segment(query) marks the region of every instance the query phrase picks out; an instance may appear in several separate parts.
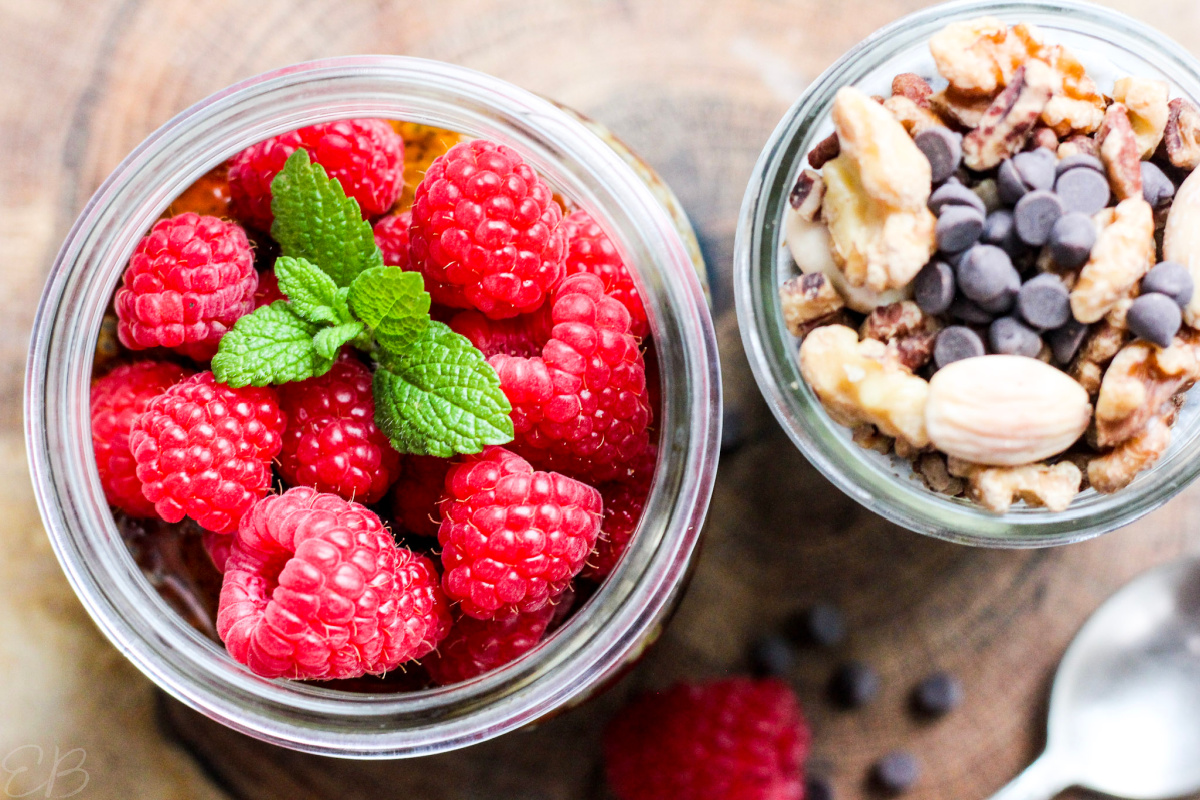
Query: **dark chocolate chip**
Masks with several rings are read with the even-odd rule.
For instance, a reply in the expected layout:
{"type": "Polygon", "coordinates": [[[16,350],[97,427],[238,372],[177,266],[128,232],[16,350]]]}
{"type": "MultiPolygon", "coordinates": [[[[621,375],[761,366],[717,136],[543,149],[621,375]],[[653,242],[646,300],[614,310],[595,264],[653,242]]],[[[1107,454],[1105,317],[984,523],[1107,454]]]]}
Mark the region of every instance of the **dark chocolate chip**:
{"type": "Polygon", "coordinates": [[[1176,301],[1181,307],[1187,305],[1193,297],[1194,291],[1194,281],[1188,269],[1178,262],[1161,262],[1150,270],[1142,280],[1141,289],[1143,293],[1155,292],[1167,295],[1176,301]]]}
{"type": "Polygon", "coordinates": [[[984,243],[995,245],[1007,250],[1006,244],[1017,242],[1013,220],[1012,210],[1007,209],[1000,209],[989,214],[985,221],[984,231],[981,238],[984,243]]]}
{"type": "Polygon", "coordinates": [[[836,703],[845,709],[857,709],[871,702],[879,693],[881,682],[878,674],[870,667],[862,662],[852,661],[838,667],[833,674],[830,685],[831,696],[836,703]]]}
{"type": "Polygon", "coordinates": [[[795,654],[789,642],[783,636],[776,634],[769,634],[752,643],[749,653],[750,665],[754,674],[760,677],[782,677],[787,675],[791,670],[795,662],[795,654]]]}
{"type": "Polygon", "coordinates": [[[1098,235],[1096,225],[1092,218],[1079,212],[1071,212],[1060,217],[1052,229],[1048,245],[1055,264],[1064,269],[1074,269],[1086,263],[1098,235]]]}
{"type": "Polygon", "coordinates": [[[982,233],[984,225],[984,217],[976,209],[966,206],[949,205],[944,207],[938,218],[936,230],[938,249],[945,253],[956,253],[964,251],[976,243],[982,233]]]}
{"type": "Polygon", "coordinates": [[[1029,325],[1041,330],[1047,330],[1059,328],[1071,318],[1069,292],[1061,279],[1054,275],[1046,273],[1037,276],[1023,284],[1018,293],[1017,308],[1021,316],[1029,325]]]}
{"type": "Polygon", "coordinates": [[[939,369],[957,361],[984,355],[985,351],[984,345],[978,334],[970,328],[963,326],[949,326],[939,333],[935,343],[934,352],[934,361],[939,369]]]}
{"type": "Polygon", "coordinates": [[[1104,176],[1106,172],[1103,162],[1096,156],[1084,153],[1077,153],[1062,159],[1056,164],[1056,177],[1061,175],[1065,172],[1076,167],[1086,167],[1091,169],[1104,176]]]}
{"type": "Polygon", "coordinates": [[[947,182],[932,193],[928,206],[936,214],[940,214],[944,206],[951,205],[964,205],[977,209],[981,216],[986,214],[986,207],[977,194],[962,184],[947,182]]]}
{"type": "Polygon", "coordinates": [[[960,706],[965,695],[962,683],[954,676],[942,670],[930,675],[920,682],[914,690],[912,700],[914,709],[920,714],[932,718],[941,717],[960,706]]]}
{"type": "Polygon", "coordinates": [[[1166,206],[1174,197],[1176,189],[1174,184],[1156,164],[1144,160],[1141,164],[1141,171],[1144,199],[1156,210],[1166,206]]]}
{"type": "Polygon", "coordinates": [[[914,137],[914,142],[930,162],[933,183],[940,183],[951,177],[958,168],[962,157],[960,138],[948,128],[941,126],[936,126],[924,130],[914,137]]]}
{"type": "Polygon", "coordinates": [[[1063,203],[1053,192],[1045,190],[1034,190],[1023,196],[1014,209],[1014,224],[1018,235],[1022,241],[1031,246],[1042,246],[1049,240],[1054,225],[1064,213],[1063,203]]]}
{"type": "Polygon", "coordinates": [[[952,303],[949,312],[952,317],[962,322],[975,325],[988,325],[996,315],[985,310],[975,303],[959,294],[952,303]]]}
{"type": "Polygon", "coordinates": [[[817,776],[809,775],[805,781],[804,800],[832,800],[835,796],[832,784],[828,779],[822,776],[817,776]]]}
{"type": "Polygon", "coordinates": [[[1089,329],[1088,325],[1077,321],[1072,318],[1059,328],[1046,334],[1046,341],[1050,345],[1055,362],[1060,365],[1065,366],[1070,363],[1078,351],[1089,329]]]}
{"type": "Polygon", "coordinates": [[[1163,347],[1170,346],[1182,323],[1181,307],[1170,297],[1164,294],[1151,292],[1142,294],[1134,300],[1127,313],[1127,323],[1131,332],[1140,338],[1163,347]]]}
{"type": "Polygon", "coordinates": [[[895,751],[885,756],[875,764],[872,773],[873,778],[880,788],[889,794],[898,795],[906,792],[914,786],[920,775],[920,769],[919,764],[913,755],[904,751],[895,751]]]}
{"type": "Polygon", "coordinates": [[[1066,212],[1077,212],[1092,216],[1107,206],[1111,197],[1111,191],[1106,176],[1088,167],[1076,167],[1061,173],[1056,181],[1055,190],[1066,212]]]}
{"type": "Polygon", "coordinates": [[[1057,159],[1055,154],[1043,147],[1032,151],[1019,153],[1012,157],[1011,162],[1024,185],[1030,190],[1051,190],[1055,184],[1057,159]]]}
{"type": "Polygon", "coordinates": [[[1008,254],[994,245],[979,245],[970,249],[959,265],[957,271],[957,284],[961,293],[987,311],[998,313],[1011,308],[1021,284],[1020,278],[1008,254]]]}
{"type": "Polygon", "coordinates": [[[830,603],[821,603],[804,610],[792,617],[785,626],[790,639],[798,644],[813,645],[821,647],[833,647],[844,641],[846,634],[846,625],[842,613],[838,607],[830,603]]]}
{"type": "Polygon", "coordinates": [[[1011,159],[1003,162],[1000,166],[997,176],[998,193],[1002,201],[1009,206],[1013,206],[1030,190],[1021,177],[1011,159]]]}
{"type": "Polygon", "coordinates": [[[1014,317],[1005,316],[997,319],[989,325],[988,338],[991,353],[1006,355],[1017,355],[1036,358],[1041,350],[1042,342],[1037,332],[1033,330],[1014,317]]]}
{"type": "Polygon", "coordinates": [[[947,263],[935,260],[926,265],[917,275],[913,282],[914,298],[918,306],[927,314],[936,315],[947,312],[955,296],[955,279],[953,270],[947,263]]]}

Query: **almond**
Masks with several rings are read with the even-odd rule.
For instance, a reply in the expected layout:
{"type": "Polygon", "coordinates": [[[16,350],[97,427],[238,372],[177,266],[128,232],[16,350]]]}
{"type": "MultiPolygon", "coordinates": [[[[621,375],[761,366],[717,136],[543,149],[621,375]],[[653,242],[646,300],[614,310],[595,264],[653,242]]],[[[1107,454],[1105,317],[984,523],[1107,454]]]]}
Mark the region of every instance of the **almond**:
{"type": "MultiPolygon", "coordinates": [[[[1165,260],[1177,262],[1188,268],[1194,280],[1200,285],[1200,169],[1191,173],[1181,186],[1170,209],[1164,233],[1163,250],[1165,260]]],[[[1184,310],[1184,321],[1192,328],[1200,327],[1200,291],[1196,291],[1184,310]]]]}
{"type": "Polygon", "coordinates": [[[1092,409],[1087,392],[1066,374],[1036,359],[1009,355],[987,355],[954,362],[938,371],[931,380],[925,410],[925,422],[930,441],[939,451],[975,464],[994,466],[1016,466],[1037,462],[1066,450],[1084,433],[1091,419],[1092,409]]]}

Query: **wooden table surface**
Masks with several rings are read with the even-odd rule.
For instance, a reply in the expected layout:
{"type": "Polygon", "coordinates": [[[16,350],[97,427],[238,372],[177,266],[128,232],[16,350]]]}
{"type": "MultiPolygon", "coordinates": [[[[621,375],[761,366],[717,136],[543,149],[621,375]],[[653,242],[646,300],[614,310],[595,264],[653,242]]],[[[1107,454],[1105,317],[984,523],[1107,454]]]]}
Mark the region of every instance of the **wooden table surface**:
{"type": "MultiPolygon", "coordinates": [[[[0,0],[0,142],[5,159],[0,179],[0,500],[6,509],[0,534],[0,758],[24,746],[86,749],[88,783],[80,797],[279,798],[357,798],[583,800],[608,797],[599,774],[598,744],[601,727],[626,696],[640,688],[744,670],[744,647],[797,609],[827,598],[846,608],[852,635],[838,652],[802,652],[792,677],[816,733],[812,767],[834,778],[841,799],[873,796],[863,779],[868,765],[891,748],[911,748],[925,768],[914,798],[984,799],[1032,760],[1042,742],[1048,685],[1055,665],[1080,623],[1110,592],[1143,569],[1200,549],[1200,485],[1132,527],[1080,546],[1039,552],[979,551],[941,543],[899,530],[855,505],[817,476],[767,416],[745,365],[731,314],[728,281],[736,213],[755,157],[782,112],[826,65],[873,29],[926,3],[916,0],[377,0],[226,0],[0,0]],[[661,643],[636,671],[601,699],[543,726],[454,754],[416,761],[360,764],[299,755],[250,741],[167,701],[156,703],[154,691],[91,628],[63,581],[44,542],[24,472],[20,401],[24,354],[40,286],[61,238],[90,194],[127,151],[175,112],[234,81],[288,63],[329,55],[383,52],[433,57],[481,69],[562,101],[606,123],[644,156],[676,189],[693,219],[714,272],[729,413],[742,441],[723,458],[699,568],[684,603],[661,643]],[[823,699],[830,668],[850,656],[877,665],[884,681],[880,699],[860,713],[836,712],[823,699]],[[914,721],[905,709],[912,684],[935,667],[954,670],[968,686],[965,707],[937,724],[914,721]]],[[[1119,0],[1108,4],[1146,20],[1200,51],[1200,6],[1193,0],[1119,0]]],[[[0,792],[13,792],[12,774],[0,774],[0,792]]]]}

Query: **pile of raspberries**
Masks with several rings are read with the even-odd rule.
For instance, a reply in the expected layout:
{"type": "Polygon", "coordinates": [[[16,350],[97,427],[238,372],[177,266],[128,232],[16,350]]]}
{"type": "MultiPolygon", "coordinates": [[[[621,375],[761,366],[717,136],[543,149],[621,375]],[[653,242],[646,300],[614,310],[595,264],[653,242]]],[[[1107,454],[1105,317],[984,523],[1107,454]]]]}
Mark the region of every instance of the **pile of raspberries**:
{"type": "Polygon", "coordinates": [[[93,443],[101,483],[109,503],[121,514],[175,523],[189,517],[206,531],[203,544],[223,577],[215,628],[233,658],[261,676],[325,681],[421,669],[435,685],[466,681],[532,650],[570,611],[573,600],[612,571],[636,530],[655,469],[654,408],[647,380],[648,321],[635,283],[613,244],[585,210],[567,209],[516,151],[486,140],[462,140],[432,162],[405,208],[405,142],[394,122],[368,119],[321,123],[249,146],[182,195],[137,246],[113,301],[120,355],[98,362],[91,403],[93,443]],[[208,365],[226,331],[256,307],[283,298],[265,253],[278,252],[270,238],[272,179],[300,147],[357,201],[389,266],[421,273],[434,302],[432,314],[483,350],[511,404],[516,439],[508,445],[450,459],[399,454],[375,423],[371,364],[348,346],[327,374],[278,387],[234,388],[217,383],[208,365]]]}

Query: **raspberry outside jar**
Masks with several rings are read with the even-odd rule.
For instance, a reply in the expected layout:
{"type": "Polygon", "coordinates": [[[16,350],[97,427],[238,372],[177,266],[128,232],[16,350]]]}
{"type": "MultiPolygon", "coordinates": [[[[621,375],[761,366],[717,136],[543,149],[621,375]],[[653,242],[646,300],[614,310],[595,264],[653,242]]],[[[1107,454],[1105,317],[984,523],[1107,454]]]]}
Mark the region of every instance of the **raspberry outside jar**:
{"type": "Polygon", "coordinates": [[[197,104],[167,123],[130,154],[93,196],[71,230],[48,279],[34,328],[26,385],[27,444],[38,501],[53,547],[84,606],[108,638],[161,688],[187,704],[241,732],[296,749],[342,757],[393,758],[441,752],[497,736],[585,698],[640,655],[657,634],[683,589],[715,478],[720,421],[719,365],[692,233],[671,193],[621,146],[553,104],[492,77],[438,62],[398,57],[353,57],[287,67],[243,82],[197,104]],[[356,117],[402,118],[512,145],[565,197],[592,211],[637,270],[661,365],[662,412],[658,466],[639,532],[622,564],[587,603],[539,647],[500,670],[456,686],[399,694],[350,693],[298,682],[265,680],[248,671],[176,613],[145,579],[117,529],[101,489],[91,448],[89,401],[92,362],[103,315],[136,243],[174,197],[216,165],[256,141],[317,122],[356,117]]]}
{"type": "Polygon", "coordinates": [[[1001,515],[967,500],[940,495],[924,487],[906,460],[861,448],[851,440],[851,430],[833,421],[801,375],[797,360],[798,342],[786,328],[778,289],[796,270],[787,248],[784,221],[790,191],[807,165],[807,154],[834,129],[829,115],[839,88],[852,85],[867,95],[890,96],[894,77],[905,72],[930,77],[939,74],[929,48],[930,38],[949,24],[991,16],[1008,25],[1024,22],[1039,27],[1046,41],[1063,45],[1077,55],[1102,92],[1109,92],[1118,77],[1135,76],[1166,81],[1172,96],[1200,100],[1200,63],[1162,33],[1116,12],[1075,0],[1013,2],[971,0],[940,5],[905,17],[871,35],[816,79],[784,117],[761,154],[743,202],[737,232],[734,281],[738,316],[744,345],[761,391],[792,441],[828,479],[859,502],[888,519],[920,533],[964,544],[1013,548],[1051,546],[1084,540],[1119,528],[1166,502],[1200,474],[1200,401],[1191,393],[1173,429],[1173,442],[1155,466],[1137,476],[1127,487],[1107,496],[1088,489],[1060,512],[1017,504],[1001,515]]]}

